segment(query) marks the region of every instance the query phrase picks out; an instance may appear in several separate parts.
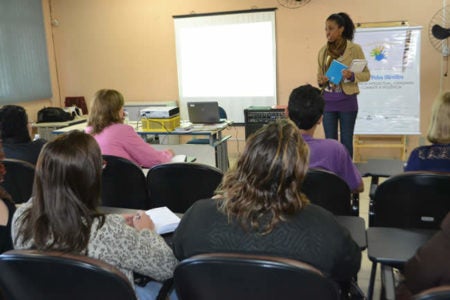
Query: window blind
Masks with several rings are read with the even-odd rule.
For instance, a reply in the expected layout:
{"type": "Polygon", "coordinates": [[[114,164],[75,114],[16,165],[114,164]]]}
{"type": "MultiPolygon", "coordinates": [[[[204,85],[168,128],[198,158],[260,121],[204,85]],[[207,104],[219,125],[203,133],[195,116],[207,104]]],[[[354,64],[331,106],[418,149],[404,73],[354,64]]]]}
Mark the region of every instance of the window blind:
{"type": "Polygon", "coordinates": [[[47,51],[42,6],[41,0],[0,0],[0,105],[4,104],[49,98],[52,96],[49,72],[47,51]]]}

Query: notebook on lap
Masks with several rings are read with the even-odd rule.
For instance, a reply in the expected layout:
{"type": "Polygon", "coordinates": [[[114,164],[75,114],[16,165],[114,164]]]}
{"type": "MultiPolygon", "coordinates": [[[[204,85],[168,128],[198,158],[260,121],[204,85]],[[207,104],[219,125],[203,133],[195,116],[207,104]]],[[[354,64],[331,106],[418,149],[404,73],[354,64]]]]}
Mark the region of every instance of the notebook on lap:
{"type": "Polygon", "coordinates": [[[196,124],[218,123],[220,122],[218,102],[189,102],[187,103],[189,119],[190,122],[196,124]]]}

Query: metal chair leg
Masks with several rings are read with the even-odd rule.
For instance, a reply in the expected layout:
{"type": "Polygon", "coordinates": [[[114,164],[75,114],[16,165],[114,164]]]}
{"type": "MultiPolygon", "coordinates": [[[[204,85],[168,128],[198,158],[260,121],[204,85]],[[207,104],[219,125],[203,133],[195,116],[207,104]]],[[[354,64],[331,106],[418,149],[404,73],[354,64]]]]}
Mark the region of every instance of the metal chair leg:
{"type": "Polygon", "coordinates": [[[373,293],[375,280],[376,274],[377,264],[376,262],[372,262],[372,266],[371,271],[369,283],[368,292],[367,294],[368,300],[372,300],[373,298],[373,293]]]}

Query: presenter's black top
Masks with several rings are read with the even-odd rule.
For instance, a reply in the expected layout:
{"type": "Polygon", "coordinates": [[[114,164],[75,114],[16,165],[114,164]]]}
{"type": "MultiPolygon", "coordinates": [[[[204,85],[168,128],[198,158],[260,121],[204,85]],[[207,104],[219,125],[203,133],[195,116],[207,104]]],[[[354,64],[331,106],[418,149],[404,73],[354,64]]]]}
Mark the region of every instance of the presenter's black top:
{"type": "Polygon", "coordinates": [[[42,148],[47,141],[43,139],[38,139],[28,143],[9,143],[3,142],[3,149],[5,154],[5,158],[16,159],[26,161],[34,165],[36,164],[39,155],[42,148]]]}
{"type": "Polygon", "coordinates": [[[282,222],[278,223],[270,233],[265,235],[255,232],[244,230],[241,225],[233,221],[229,224],[227,216],[217,210],[217,200],[210,199],[197,201],[184,215],[173,237],[173,249],[176,257],[181,260],[198,254],[216,252],[235,252],[285,257],[305,262],[314,266],[333,279],[340,282],[347,282],[360,271],[361,253],[359,247],[352,239],[348,231],[336,222],[334,216],[323,208],[310,204],[297,214],[282,222]]]}

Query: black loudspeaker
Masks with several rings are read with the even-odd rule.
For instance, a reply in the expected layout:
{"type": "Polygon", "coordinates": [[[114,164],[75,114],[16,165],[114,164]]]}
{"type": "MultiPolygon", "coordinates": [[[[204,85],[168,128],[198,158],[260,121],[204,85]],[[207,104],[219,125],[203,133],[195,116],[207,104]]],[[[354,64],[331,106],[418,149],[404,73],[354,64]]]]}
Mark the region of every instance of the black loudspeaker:
{"type": "Polygon", "coordinates": [[[263,126],[268,123],[276,120],[286,118],[285,109],[279,108],[281,109],[266,108],[268,109],[254,108],[249,108],[244,110],[245,122],[245,137],[246,139],[255,132],[263,126]]]}
{"type": "Polygon", "coordinates": [[[246,122],[245,127],[245,138],[247,139],[250,135],[254,133],[264,125],[263,123],[247,124],[246,122]]]}

